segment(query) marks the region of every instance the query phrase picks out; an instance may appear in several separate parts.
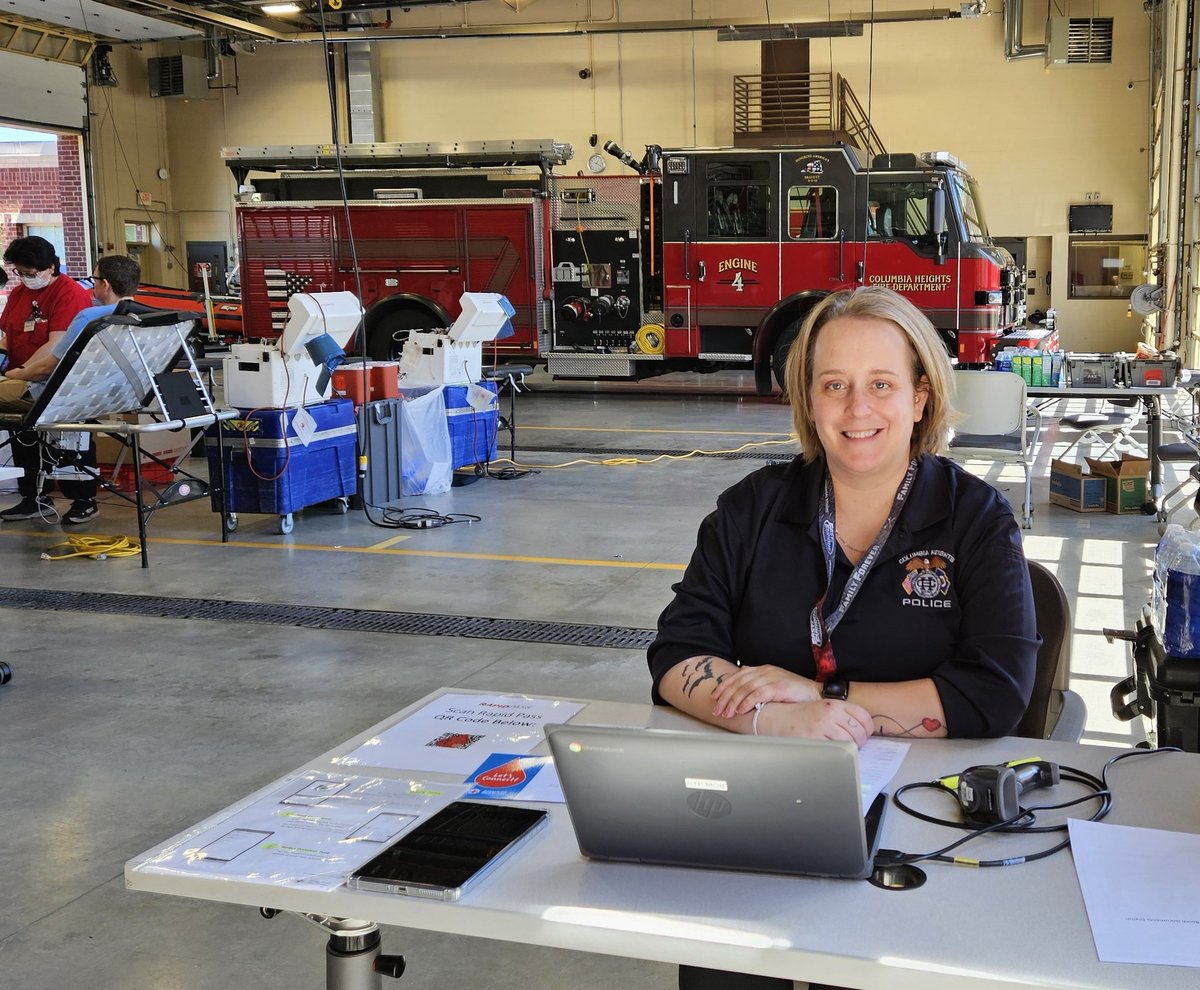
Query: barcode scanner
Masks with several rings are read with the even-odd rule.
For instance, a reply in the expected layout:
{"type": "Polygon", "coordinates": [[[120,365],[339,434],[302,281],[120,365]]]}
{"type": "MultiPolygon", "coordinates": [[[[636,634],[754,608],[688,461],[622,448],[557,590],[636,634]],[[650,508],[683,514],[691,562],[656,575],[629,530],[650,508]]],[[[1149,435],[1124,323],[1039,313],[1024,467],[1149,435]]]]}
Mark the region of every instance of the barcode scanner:
{"type": "Polygon", "coordinates": [[[939,783],[955,793],[965,821],[976,826],[993,825],[1016,818],[1021,814],[1020,799],[1023,794],[1032,789],[1056,786],[1060,781],[1060,770],[1058,764],[1038,759],[1016,760],[1002,765],[982,765],[969,768],[954,776],[941,778],[939,783]]]}

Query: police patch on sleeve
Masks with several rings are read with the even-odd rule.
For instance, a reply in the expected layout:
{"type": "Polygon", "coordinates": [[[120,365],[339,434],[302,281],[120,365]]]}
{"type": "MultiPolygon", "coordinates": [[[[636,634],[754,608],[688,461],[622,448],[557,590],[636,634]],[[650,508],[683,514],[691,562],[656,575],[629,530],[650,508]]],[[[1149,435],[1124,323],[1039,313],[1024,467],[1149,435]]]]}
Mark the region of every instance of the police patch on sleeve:
{"type": "Polygon", "coordinates": [[[951,590],[952,586],[949,575],[950,567],[954,560],[953,554],[940,550],[923,549],[906,554],[898,559],[904,567],[905,575],[901,585],[905,595],[901,600],[902,605],[921,608],[935,608],[944,609],[952,607],[951,590]]]}

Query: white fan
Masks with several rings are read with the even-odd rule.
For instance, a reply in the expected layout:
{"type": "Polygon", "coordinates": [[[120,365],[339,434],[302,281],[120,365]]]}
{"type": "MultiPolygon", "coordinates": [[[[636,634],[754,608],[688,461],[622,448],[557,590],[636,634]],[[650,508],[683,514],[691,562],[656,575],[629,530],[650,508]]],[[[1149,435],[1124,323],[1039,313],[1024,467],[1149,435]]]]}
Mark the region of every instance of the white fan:
{"type": "Polygon", "coordinates": [[[1133,311],[1140,316],[1149,316],[1161,310],[1164,305],[1164,288],[1158,285],[1150,284],[1138,285],[1133,291],[1130,300],[1130,305],[1133,311]]]}

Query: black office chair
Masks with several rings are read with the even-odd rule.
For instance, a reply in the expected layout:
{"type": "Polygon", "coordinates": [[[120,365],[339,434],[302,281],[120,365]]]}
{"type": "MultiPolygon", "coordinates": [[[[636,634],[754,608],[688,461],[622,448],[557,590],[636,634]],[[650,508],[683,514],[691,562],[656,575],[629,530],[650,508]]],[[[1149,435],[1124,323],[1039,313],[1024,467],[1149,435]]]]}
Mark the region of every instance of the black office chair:
{"type": "Polygon", "coordinates": [[[1200,438],[1182,441],[1160,444],[1157,450],[1160,461],[1176,463],[1191,463],[1187,475],[1169,492],[1164,495],[1160,502],[1159,517],[1161,521],[1160,532],[1176,513],[1190,506],[1196,517],[1190,521],[1188,529],[1200,524],[1200,438]]]}
{"type": "Polygon", "coordinates": [[[1077,693],[1069,689],[1070,655],[1072,625],[1069,602],[1063,589],[1054,574],[1040,563],[1028,561],[1035,606],[1037,631],[1043,640],[1038,652],[1034,687],[1025,714],[1014,731],[1015,735],[1027,738],[1063,740],[1078,742],[1082,736],[1086,720],[1086,705],[1077,693]]]}
{"type": "Polygon", "coordinates": [[[1080,434],[1056,457],[1063,460],[1072,449],[1083,442],[1105,444],[1099,459],[1107,457],[1114,449],[1124,446],[1143,454],[1145,450],[1132,434],[1140,419],[1138,407],[1141,399],[1134,397],[1109,399],[1107,403],[1127,411],[1071,414],[1059,418],[1059,428],[1080,434]]]}

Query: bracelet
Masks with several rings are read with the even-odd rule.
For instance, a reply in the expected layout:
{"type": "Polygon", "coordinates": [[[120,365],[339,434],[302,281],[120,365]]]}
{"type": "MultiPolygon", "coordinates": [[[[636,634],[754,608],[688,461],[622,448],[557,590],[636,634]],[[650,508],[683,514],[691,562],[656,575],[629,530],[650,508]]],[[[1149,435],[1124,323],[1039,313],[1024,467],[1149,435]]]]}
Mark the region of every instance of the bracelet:
{"type": "Polygon", "coordinates": [[[759,717],[762,710],[768,702],[761,702],[755,704],[755,709],[752,721],[752,733],[755,737],[759,735],[758,726],[759,717]]]}

